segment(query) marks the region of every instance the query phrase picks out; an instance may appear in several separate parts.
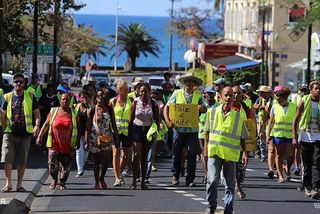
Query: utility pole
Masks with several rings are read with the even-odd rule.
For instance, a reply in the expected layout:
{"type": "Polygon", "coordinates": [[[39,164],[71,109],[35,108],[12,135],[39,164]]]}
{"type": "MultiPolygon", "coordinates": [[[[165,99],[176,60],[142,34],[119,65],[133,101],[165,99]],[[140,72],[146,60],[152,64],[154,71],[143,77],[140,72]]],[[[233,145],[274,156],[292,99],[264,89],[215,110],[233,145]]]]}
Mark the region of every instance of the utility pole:
{"type": "Polygon", "coordinates": [[[261,63],[260,80],[260,85],[266,84],[267,80],[265,79],[267,75],[265,75],[265,43],[264,34],[265,36],[265,17],[266,13],[265,10],[265,6],[261,6],[260,8],[262,9],[262,21],[261,44],[261,57],[262,61],[261,63]]]}
{"type": "Polygon", "coordinates": [[[173,40],[173,18],[174,8],[174,4],[175,0],[171,0],[171,7],[170,18],[171,16],[170,25],[170,44],[169,49],[170,47],[169,52],[169,71],[172,71],[172,56],[173,40]]]}
{"type": "Polygon", "coordinates": [[[60,0],[55,0],[54,3],[54,25],[53,42],[53,64],[52,81],[53,83],[57,83],[57,64],[56,60],[57,56],[57,52],[58,36],[58,29],[60,14],[60,0]]]}
{"type": "MultiPolygon", "coordinates": [[[[312,28],[312,24],[309,24],[308,29],[308,47],[307,51],[308,49],[307,58],[307,68],[305,77],[306,77],[305,81],[307,81],[304,83],[309,84],[311,81],[311,44],[312,28]]],[[[309,13],[312,7],[312,3],[310,0],[309,7],[309,13]]]]}
{"type": "Polygon", "coordinates": [[[3,37],[4,39],[3,33],[4,17],[3,13],[4,9],[4,0],[0,0],[0,86],[2,89],[2,85],[3,81],[2,78],[3,68],[3,64],[2,55],[4,51],[3,46],[3,37]]]}
{"type": "Polygon", "coordinates": [[[115,52],[114,67],[114,72],[117,72],[117,68],[118,52],[118,23],[119,19],[118,21],[120,7],[119,4],[119,0],[117,0],[116,7],[117,7],[116,10],[116,15],[115,30],[115,52]]]}
{"type": "Polygon", "coordinates": [[[37,74],[37,64],[38,46],[38,16],[39,0],[36,0],[34,3],[34,12],[33,29],[33,46],[32,63],[32,75],[37,74]]]}

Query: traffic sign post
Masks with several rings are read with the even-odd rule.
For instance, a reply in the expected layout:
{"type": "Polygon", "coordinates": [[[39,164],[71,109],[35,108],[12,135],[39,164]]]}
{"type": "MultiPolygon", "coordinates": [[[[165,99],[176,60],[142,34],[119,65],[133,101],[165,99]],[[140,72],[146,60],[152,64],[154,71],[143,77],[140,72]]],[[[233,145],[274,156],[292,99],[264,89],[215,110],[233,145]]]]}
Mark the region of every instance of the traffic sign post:
{"type": "Polygon", "coordinates": [[[227,70],[227,66],[223,64],[220,64],[218,65],[216,70],[219,75],[223,75],[227,70]]]}

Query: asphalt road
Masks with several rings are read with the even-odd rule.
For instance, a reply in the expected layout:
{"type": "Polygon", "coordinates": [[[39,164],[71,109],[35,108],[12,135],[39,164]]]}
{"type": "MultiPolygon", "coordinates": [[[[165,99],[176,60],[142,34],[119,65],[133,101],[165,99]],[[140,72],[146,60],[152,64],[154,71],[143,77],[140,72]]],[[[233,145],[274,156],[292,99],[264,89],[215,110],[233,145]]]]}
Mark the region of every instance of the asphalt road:
{"type": "MultiPolygon", "coordinates": [[[[184,187],[184,177],[180,181],[180,186],[176,187],[171,186],[170,159],[159,159],[156,165],[159,170],[152,174],[152,181],[149,185],[149,190],[144,191],[140,190],[129,190],[131,180],[130,176],[125,178],[126,184],[120,187],[113,187],[114,178],[112,169],[108,170],[106,179],[108,184],[108,190],[93,190],[94,181],[92,169],[92,165],[87,165],[85,173],[82,178],[75,178],[75,168],[72,172],[67,183],[67,190],[63,191],[57,190],[52,191],[48,188],[51,181],[50,176],[31,206],[31,213],[57,212],[88,213],[203,213],[206,207],[205,196],[205,185],[201,184],[203,172],[199,162],[197,172],[196,187],[190,188],[184,187]]],[[[278,184],[276,180],[268,179],[265,173],[267,169],[266,162],[261,162],[250,158],[250,162],[247,171],[244,187],[247,197],[245,200],[235,200],[234,213],[238,213],[245,214],[249,213],[270,214],[279,214],[286,213],[299,214],[303,213],[307,214],[320,213],[320,201],[315,201],[309,198],[305,198],[303,193],[296,189],[300,177],[293,177],[293,182],[278,184]]],[[[218,210],[217,213],[222,213],[223,207],[223,203],[222,198],[224,194],[224,188],[220,185],[219,190],[218,210]]]]}

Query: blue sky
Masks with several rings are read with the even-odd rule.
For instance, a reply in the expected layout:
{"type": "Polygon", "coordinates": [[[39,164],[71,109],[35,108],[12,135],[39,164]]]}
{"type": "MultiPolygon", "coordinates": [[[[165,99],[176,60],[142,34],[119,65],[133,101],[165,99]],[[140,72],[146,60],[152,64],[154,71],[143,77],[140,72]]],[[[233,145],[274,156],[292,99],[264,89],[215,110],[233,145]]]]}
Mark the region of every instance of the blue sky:
{"type": "MultiPolygon", "coordinates": [[[[149,16],[169,16],[168,11],[171,7],[171,0],[119,0],[120,9],[119,12],[120,15],[128,15],[149,16]]],[[[117,0],[76,0],[79,2],[87,4],[88,5],[77,13],[86,14],[107,14],[112,15],[116,14],[116,8],[117,0]]],[[[202,9],[207,8],[213,8],[214,0],[207,4],[206,0],[176,0],[174,8],[177,9],[183,7],[195,6],[202,9]]]]}

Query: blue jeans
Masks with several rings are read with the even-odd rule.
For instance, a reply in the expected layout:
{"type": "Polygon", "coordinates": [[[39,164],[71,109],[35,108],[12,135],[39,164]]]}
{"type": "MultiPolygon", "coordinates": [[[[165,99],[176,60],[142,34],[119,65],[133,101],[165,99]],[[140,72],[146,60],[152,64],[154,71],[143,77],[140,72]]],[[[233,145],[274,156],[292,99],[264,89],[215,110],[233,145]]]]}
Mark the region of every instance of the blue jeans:
{"type": "Polygon", "coordinates": [[[153,137],[152,143],[149,150],[148,154],[148,158],[147,162],[148,160],[147,173],[146,178],[150,178],[150,177],[152,170],[152,166],[154,162],[156,153],[157,143],[156,139],[157,138],[153,137]]]}
{"type": "Polygon", "coordinates": [[[197,147],[198,141],[198,133],[183,133],[179,132],[175,129],[173,129],[173,145],[172,166],[172,172],[175,177],[180,177],[181,169],[181,155],[184,147],[185,148],[187,149],[187,175],[186,180],[189,182],[193,182],[194,178],[195,178],[196,164],[197,147]]]}
{"type": "Polygon", "coordinates": [[[206,192],[206,198],[209,204],[209,208],[213,213],[215,211],[217,206],[218,184],[219,183],[221,170],[223,170],[223,174],[225,179],[225,195],[224,199],[225,207],[224,213],[233,213],[233,207],[235,190],[236,162],[227,162],[217,156],[212,157],[214,158],[208,158],[208,174],[206,192]]]}

